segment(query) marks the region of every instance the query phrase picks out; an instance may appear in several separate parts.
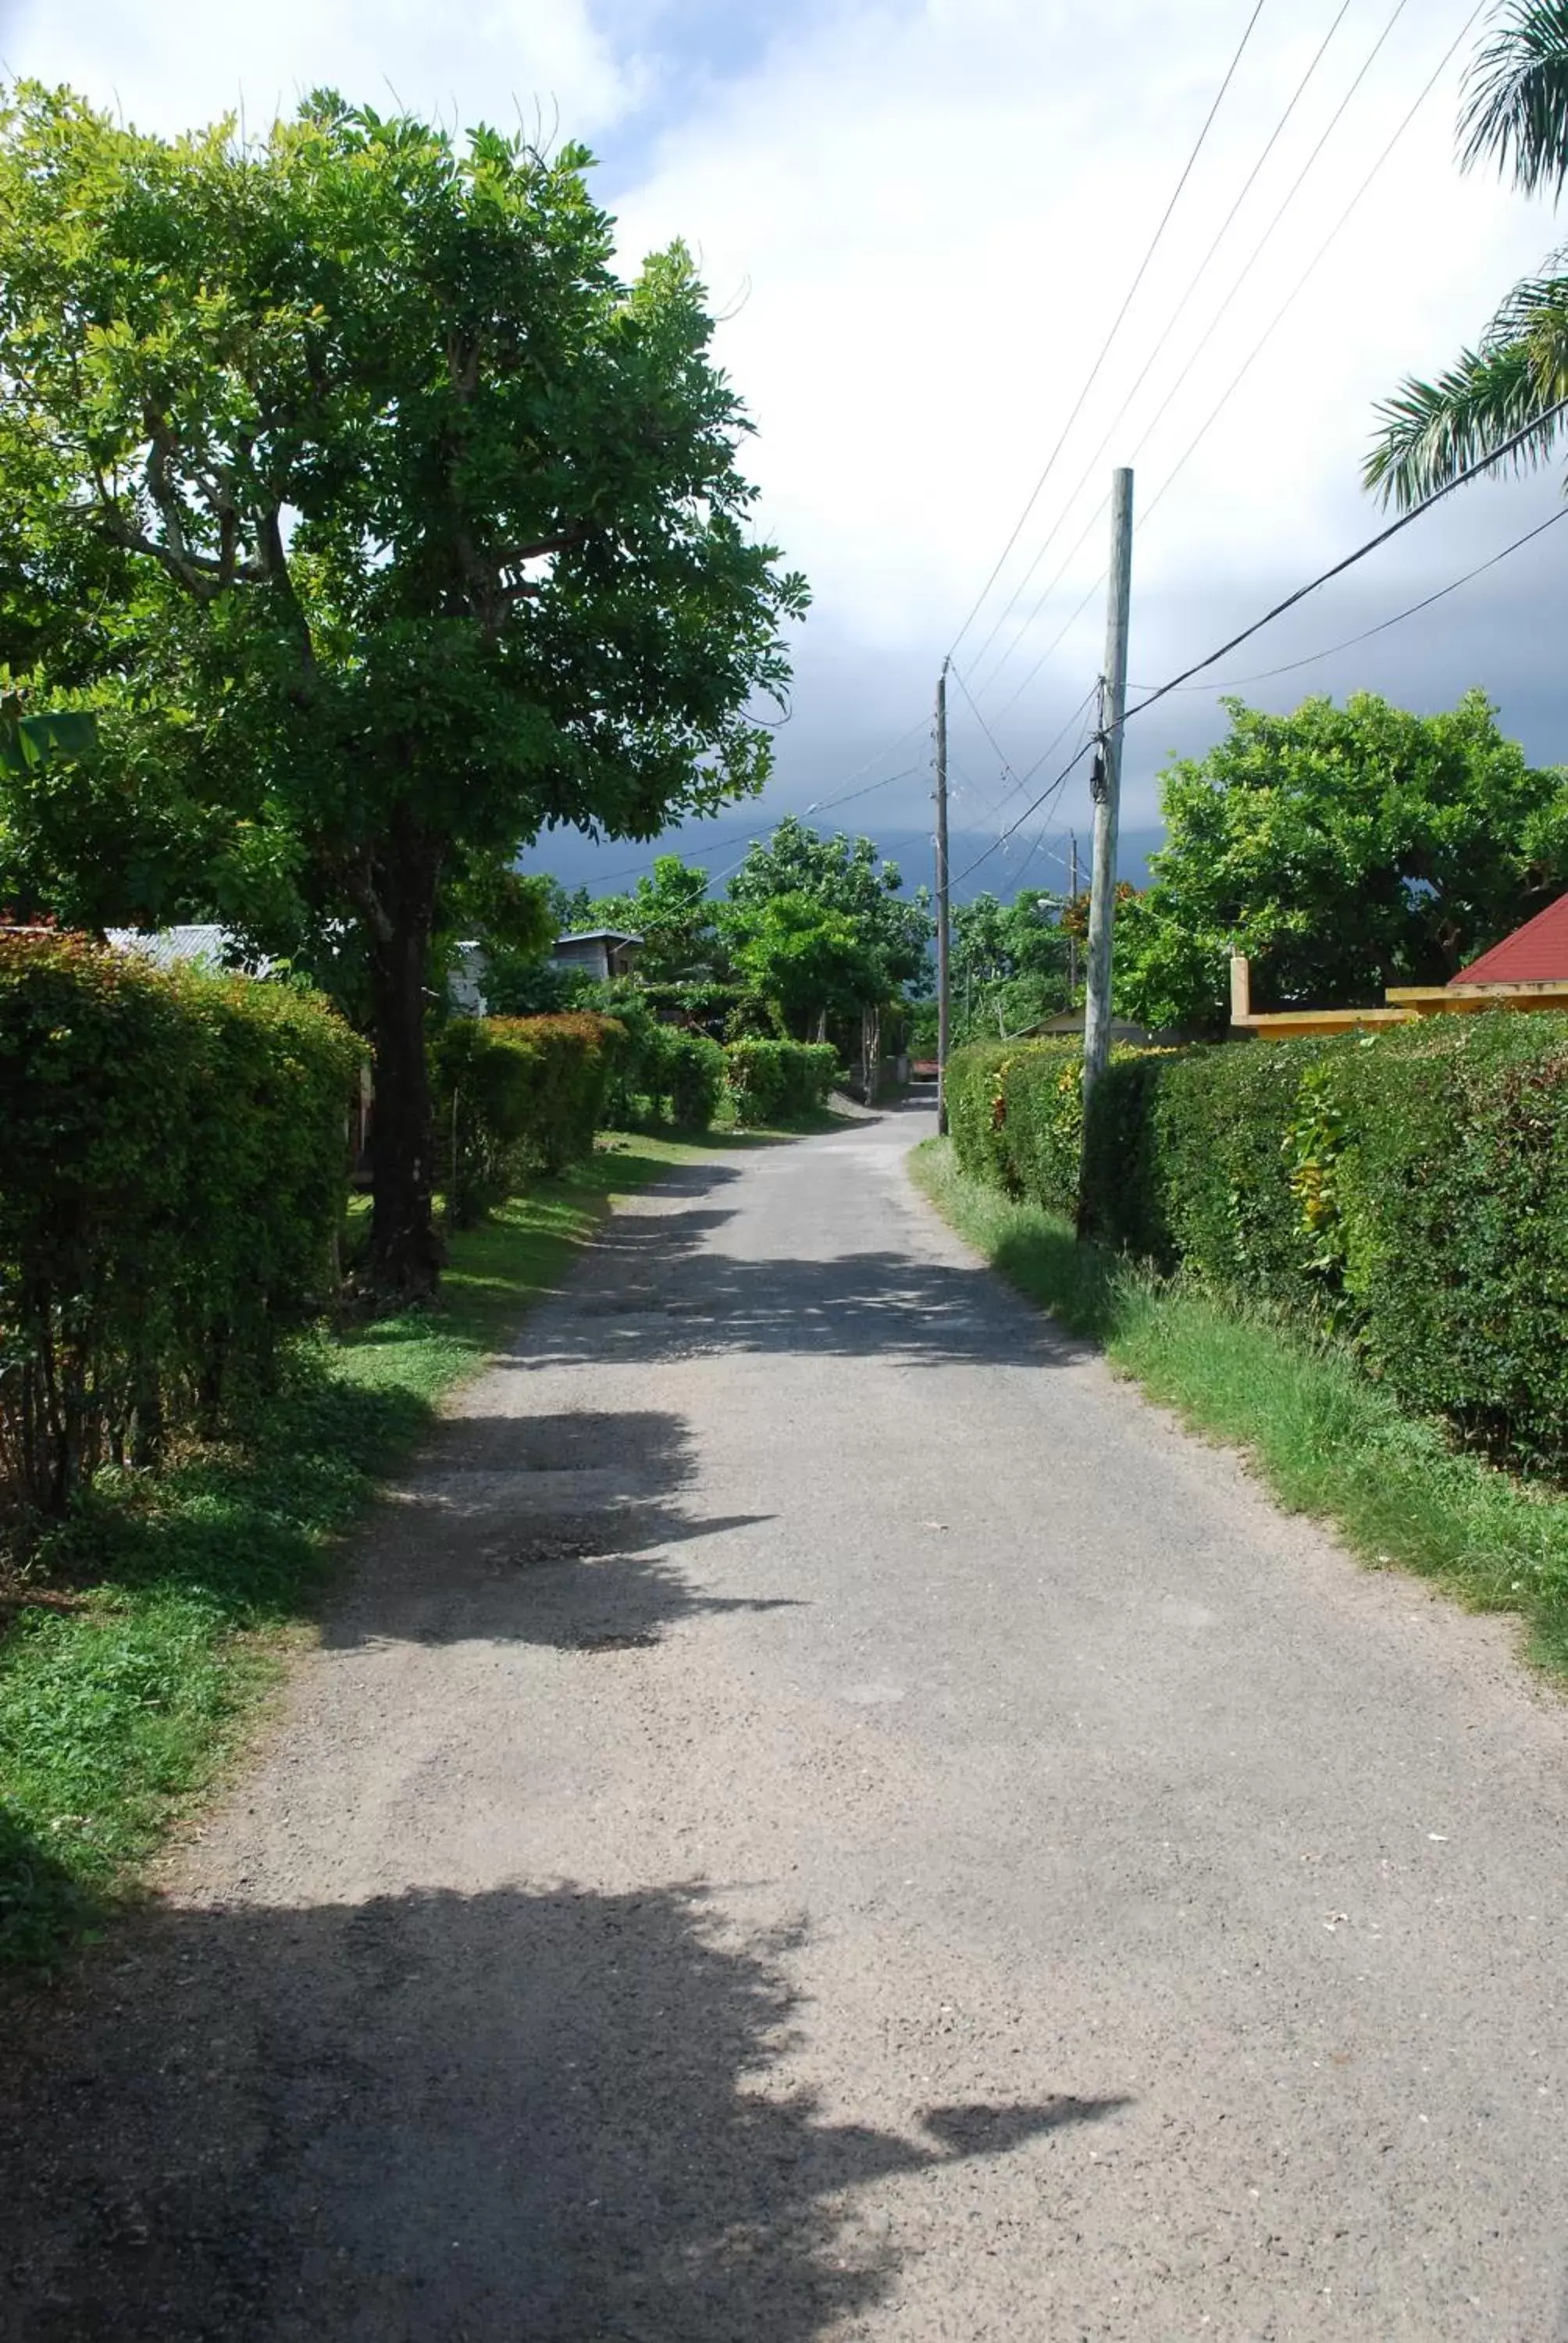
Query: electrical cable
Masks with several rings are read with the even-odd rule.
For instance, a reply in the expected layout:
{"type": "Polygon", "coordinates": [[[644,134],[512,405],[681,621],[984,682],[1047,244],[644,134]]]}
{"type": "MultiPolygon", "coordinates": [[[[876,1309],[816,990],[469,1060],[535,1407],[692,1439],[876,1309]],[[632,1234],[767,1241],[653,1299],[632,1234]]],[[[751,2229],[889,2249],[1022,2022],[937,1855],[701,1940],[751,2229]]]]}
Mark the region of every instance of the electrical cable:
{"type": "MultiPolygon", "coordinates": [[[[1036,853],[1042,844],[1046,834],[1046,824],[1042,821],[1040,828],[1014,876],[1015,893],[1021,888],[1024,877],[1036,853]]],[[[1081,755],[1091,742],[1087,726],[1084,739],[1081,740],[1076,755],[1081,755]]]]}
{"type": "Polygon", "coordinates": [[[1439,602],[1494,567],[1568,517],[1568,503],[1489,558],[1439,589],[1372,627],[1344,640],[1274,669],[1216,682],[1182,684],[1181,690],[1223,690],[1269,680],[1301,670],[1371,639],[1439,602]]]}
{"type": "Polygon", "coordinates": [[[1000,761],[1005,773],[1014,774],[1016,782],[1016,767],[1000,746],[977,705],[963,675],[954,663],[950,669],[986,739],[1000,761]]]}
{"type": "MultiPolygon", "coordinates": [[[[1353,0],[1343,1],[1193,276],[1189,281],[1105,434],[1068,497],[1060,514],[970,663],[975,669],[1030,584],[1116,430],[1160,357],[1278,141],[1282,135],[1353,0]]],[[[1173,397],[1266,246],[1408,2],[1399,0],[1393,14],[1257,246],[1217,311],[1170,395],[1173,397]]],[[[986,680],[993,680],[1039,611],[1038,607],[986,680]]]]}
{"type": "MultiPolygon", "coordinates": [[[[1221,322],[1395,25],[1407,0],[1400,1],[1264,234],[1132,448],[1129,460],[1135,460],[1177,398],[1221,322]]],[[[1372,166],[1334,227],[1181,460],[1141,516],[1141,524],[1148,519],[1281,322],[1370,187],[1484,5],[1480,1],[1372,166]]],[[[983,689],[993,684],[1015,649],[1027,637],[1109,504],[1102,498],[1008,647],[978,688],[983,689]]],[[[1103,571],[1071,617],[1003,706],[1002,713],[1020,698],[1104,580],[1103,571]]]]}
{"type": "MultiPolygon", "coordinates": [[[[1446,50],[1437,63],[1437,66],[1422,86],[1413,104],[1402,120],[1385,146],[1381,153],[1364,179],[1345,206],[1338,219],[1327,235],[1311,261],[1296,281],[1296,284],[1275,313],[1266,329],[1256,343],[1251,348],[1251,352],[1240,368],[1240,373],[1233,377],[1219,401],[1210,414],[1210,417],[1189,445],[1184,455],[1171,472],[1158,488],[1149,503],[1144,506],[1144,512],[1139,518],[1139,528],[1146,522],[1162,499],[1162,498],[1177,478],[1177,475],[1185,466],[1189,458],[1207,437],[1219,420],[1219,417],[1232,395],[1237,391],[1245,374],[1250,373],[1250,368],[1271,338],[1284,317],[1301,294],[1317,267],[1327,254],[1329,247],[1342,232],[1350,219],[1350,216],[1364,196],[1381,169],[1402,140],[1418,114],[1427,99],[1432,96],[1432,92],[1443,72],[1458,48],[1458,45],[1464,40],[1472,25],[1486,5],[1486,0],[1479,0],[1479,4],[1474,8],[1458,31],[1446,50]]],[[[1060,584],[1071,568],[1081,548],[1084,544],[1090,531],[1104,511],[1109,501],[1102,497],[1101,502],[1097,505],[1081,531],[1073,541],[1073,545],[1067,554],[1067,560],[1064,560],[1055,575],[1045,588],[1027,618],[1027,619],[1012,639],[1012,643],[1000,660],[996,660],[996,665],[984,681],[988,684],[995,682],[1006,664],[1017,647],[1029,634],[1029,630],[1043,610],[1060,584]]],[[[1132,450],[1132,458],[1141,454],[1153,433],[1170,410],[1170,406],[1181,389],[1181,384],[1186,381],[1198,360],[1202,355],[1212,330],[1226,311],[1226,307],[1231,304],[1231,298],[1242,282],[1242,277],[1251,266],[1251,259],[1247,265],[1247,269],[1242,269],[1242,277],[1239,277],[1231,291],[1211,317],[1201,340],[1198,343],[1198,347],[1179,374],[1167,393],[1162,399],[1146,426],[1132,450]]],[[[1083,602],[1078,602],[1078,609],[1071,614],[1071,618],[1067,618],[1067,622],[1055,634],[1036,660],[1022,679],[1022,684],[1017,684],[1017,689],[1007,695],[1008,699],[1001,703],[998,715],[1006,715],[1009,708],[1012,708],[1012,703],[1022,699],[1024,693],[1043,667],[1050,657],[1062,639],[1067,637],[1081,618],[1085,610],[1104,584],[1106,580],[1106,573],[1102,568],[1099,578],[1097,577],[1083,598],[1083,602]]],[[[1362,66],[1362,72],[1357,76],[1357,80],[1345,96],[1345,104],[1350,100],[1350,96],[1354,96],[1354,91],[1360,85],[1360,81],[1366,72],[1366,66],[1372,65],[1372,60],[1378,53],[1378,49],[1382,44],[1382,40],[1388,40],[1388,34],[1392,28],[1395,19],[1391,19],[1382,30],[1382,35],[1378,42],[1378,47],[1374,47],[1371,56],[1366,59],[1366,65],[1362,66]]],[[[1281,217],[1275,212],[1275,221],[1268,231],[1268,235],[1272,235],[1272,229],[1277,224],[1277,218],[1281,217]]],[[[1394,9],[1394,17],[1399,14],[1399,9],[1394,9]]],[[[1329,129],[1333,129],[1333,125],[1329,125],[1329,129]]],[[[1341,113],[1343,113],[1343,106],[1341,106],[1341,113]]],[[[1260,252],[1263,246],[1259,246],[1260,252]]],[[[1338,119],[1337,114],[1333,119],[1338,119]]],[[[1263,241],[1268,241],[1267,236],[1263,241]]],[[[980,689],[984,689],[983,683],[980,689]]],[[[1253,258],[1256,260],[1256,252],[1253,258]]],[[[1327,136],[1326,130],[1323,136],[1327,136]]]]}
{"type": "Polygon", "coordinates": [[[1215,650],[1148,694],[1124,714],[1122,726],[1225,657],[1335,578],[1341,576],[1418,520],[1440,502],[1483,473],[1540,431],[1543,425],[1568,412],[1567,397],[1544,409],[1543,413],[1419,501],[1377,534],[1287,597],[1215,650]]]}
{"type": "Polygon", "coordinates": [[[1038,810],[1043,807],[1060,789],[1093,743],[1091,739],[1082,744],[1069,762],[1048,786],[1015,820],[998,835],[997,839],[966,866],[951,883],[957,885],[969,876],[1001,847],[1038,810]]]}
{"type": "Polygon", "coordinates": [[[950,646],[949,656],[956,651],[990,594],[1049,478],[1071,428],[1091,391],[1161,240],[1182,192],[1196,164],[1222,101],[1237,71],[1266,0],[1256,0],[1246,27],[1161,218],[1060,434],[994,566],[950,646]]]}
{"type": "MultiPolygon", "coordinates": [[[[920,769],[917,765],[886,776],[862,789],[850,789],[825,800],[814,801],[803,810],[807,814],[829,811],[910,776],[920,769]]],[[[884,757],[897,753],[906,743],[928,727],[928,719],[922,718],[899,736],[886,749],[877,752],[844,778],[852,781],[884,757]]],[[[784,816],[779,815],[773,820],[744,832],[730,832],[707,842],[710,847],[726,846],[739,842],[748,844],[769,833],[784,816]]],[[[650,870],[658,857],[656,853],[631,866],[622,866],[610,872],[595,874],[601,885],[617,879],[639,876],[650,870]]]]}
{"type": "Polygon", "coordinates": [[[1201,427],[1143,512],[1142,522],[1146,524],[1231,399],[1278,327],[1318,268],[1477,20],[1483,14],[1490,0],[1479,0],[1336,223],[1201,427]]]}

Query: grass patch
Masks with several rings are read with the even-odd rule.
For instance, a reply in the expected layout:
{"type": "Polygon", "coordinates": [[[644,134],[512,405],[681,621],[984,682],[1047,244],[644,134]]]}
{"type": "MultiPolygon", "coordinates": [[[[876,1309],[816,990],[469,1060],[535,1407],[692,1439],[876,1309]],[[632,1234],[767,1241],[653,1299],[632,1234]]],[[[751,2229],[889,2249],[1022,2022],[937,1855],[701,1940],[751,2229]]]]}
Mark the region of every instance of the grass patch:
{"type": "Polygon", "coordinates": [[[342,1534],[360,1518],[380,1483],[431,1426],[441,1397],[506,1341],[529,1301],[556,1288],[613,1202],[697,1153],[678,1140],[610,1137],[589,1161],[504,1206],[487,1224],[456,1236],[439,1304],[297,1346],[285,1387],[236,1441],[191,1450],[157,1475],[113,1475],[5,1582],[0,1648],[0,1966],[46,1967],[100,1925],[159,1844],[181,1806],[208,1787],[242,1740],[297,1627],[311,1615],[342,1534]]]}
{"type": "Polygon", "coordinates": [[[1165,1281],[1093,1245],[1078,1245],[1069,1222],[1036,1205],[1017,1202],[959,1172],[948,1141],[927,1141],[910,1161],[915,1182],[955,1230],[977,1246],[1019,1292],[1050,1310],[1067,1328],[1101,1344],[1113,1363],[1195,1428],[1246,1451],[1283,1507],[1326,1520],[1366,1562],[1399,1565],[1440,1582],[1473,1610],[1519,1614],[1529,1624],[1531,1655],[1558,1677],[1568,1677],[1568,1498],[1556,1489],[1516,1478],[1454,1448],[1440,1427],[1411,1417],[1341,1349],[1245,1302],[1222,1300],[1180,1279],[1165,1281]]]}

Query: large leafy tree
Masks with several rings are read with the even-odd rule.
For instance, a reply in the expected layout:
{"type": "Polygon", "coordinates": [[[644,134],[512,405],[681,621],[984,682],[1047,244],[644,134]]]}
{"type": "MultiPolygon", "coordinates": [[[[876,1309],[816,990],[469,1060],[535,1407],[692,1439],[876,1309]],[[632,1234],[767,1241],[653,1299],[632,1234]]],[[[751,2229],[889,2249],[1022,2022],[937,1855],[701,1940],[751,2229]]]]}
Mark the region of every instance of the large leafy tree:
{"type": "Polygon", "coordinates": [[[838,833],[825,839],[794,816],[784,819],[768,840],[754,844],[730,883],[719,926],[739,964],[788,1029],[801,1036],[825,1033],[828,1019],[859,1015],[862,1075],[869,1096],[879,1056],[881,1011],[904,993],[921,990],[928,980],[931,922],[926,891],[905,899],[898,865],[882,861],[871,840],[838,833]]]}
{"type": "Polygon", "coordinates": [[[1568,880],[1568,781],[1562,771],[1529,769],[1518,746],[1503,738],[1483,694],[1470,692],[1453,711],[1423,718],[1358,694],[1342,708],[1319,698],[1282,717],[1229,701],[1230,733],[1202,760],[1178,760],[1161,778],[1168,844],[1153,860],[1151,887],[1124,905],[1118,925],[1117,999],[1123,1012],[1151,1026],[1221,1031],[1228,1015],[1228,955],[1234,947],[1252,961],[1254,1005],[1261,1009],[1375,1004],[1390,983],[1442,983],[1568,880]]]}
{"type": "Polygon", "coordinates": [[[876,1012],[889,994],[887,968],[871,938],[849,915],[803,891],[772,895],[749,909],[744,920],[732,928],[736,965],[761,1001],[767,1003],[787,1032],[800,1040],[823,1031],[827,1020],[876,1012]]]}
{"type": "Polygon", "coordinates": [[[686,863],[678,854],[657,857],[651,871],[639,878],[634,890],[597,899],[590,910],[594,924],[638,934],[643,940],[638,962],[638,973],[650,983],[674,983],[710,980],[725,973],[725,956],[716,924],[716,908],[709,894],[709,875],[705,869],[686,863]]]}
{"type": "Polygon", "coordinates": [[[954,908],[952,921],[950,975],[959,1039],[1011,1035],[1068,1006],[1069,935],[1060,923],[1061,906],[1055,897],[1029,891],[1007,904],[987,892],[954,908]]]}
{"type": "MultiPolygon", "coordinates": [[[[1540,271],[1513,287],[1477,341],[1443,373],[1429,380],[1412,377],[1378,409],[1379,429],[1365,468],[1368,484],[1402,506],[1413,504],[1517,433],[1526,434],[1508,461],[1516,471],[1534,468],[1550,458],[1564,419],[1556,410],[1568,397],[1568,247],[1549,254],[1540,271]]],[[[1524,191],[1560,199],[1568,178],[1568,0],[1505,0],[1467,76],[1460,129],[1463,168],[1490,162],[1524,191]]]]}
{"type": "Polygon", "coordinates": [[[928,893],[923,888],[906,898],[899,866],[882,860],[872,840],[839,833],[825,838],[794,816],[783,819],[769,838],[753,844],[729,884],[726,925],[737,935],[774,897],[801,895],[846,918],[875,959],[890,997],[897,988],[920,985],[927,974],[931,927],[928,893]]]}
{"type": "MultiPolygon", "coordinates": [[[[383,1285],[418,1293],[437,1274],[424,1021],[443,909],[484,888],[549,823],[637,839],[760,786],[769,735],[746,711],[788,677],[780,625],[804,607],[804,587],[747,528],[752,494],[737,466],[745,413],[710,357],[706,299],[683,247],[655,256],[629,285],[612,267],[612,223],[589,197],[584,149],[550,156],[483,128],[464,139],[320,96],[249,146],[227,126],[170,143],[129,131],[69,95],[20,85],[0,118],[0,655],[17,680],[120,707],[126,731],[178,733],[155,789],[182,852],[229,877],[214,901],[274,949],[348,936],[361,963],[377,1065],[373,1255],[383,1285]]],[[[116,785],[140,802],[136,763],[89,779],[111,811],[116,785]]]]}

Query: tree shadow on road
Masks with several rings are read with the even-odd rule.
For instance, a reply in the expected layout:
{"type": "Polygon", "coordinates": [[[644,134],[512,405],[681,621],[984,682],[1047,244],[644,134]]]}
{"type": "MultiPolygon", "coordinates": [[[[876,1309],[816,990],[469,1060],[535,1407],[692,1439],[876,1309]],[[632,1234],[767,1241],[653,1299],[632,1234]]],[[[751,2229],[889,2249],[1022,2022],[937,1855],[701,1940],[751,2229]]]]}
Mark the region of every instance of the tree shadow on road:
{"type": "Polygon", "coordinates": [[[931,1261],[913,1249],[835,1250],[828,1229],[809,1231],[800,1252],[755,1258],[727,1244],[720,1232],[739,1215],[707,1200],[715,1188],[739,1176],[731,1166],[683,1166],[650,1194],[650,1208],[616,1216],[601,1230],[562,1303],[525,1327],[516,1349],[500,1363],[518,1373],[591,1362],[607,1366],[666,1363],[725,1352],[874,1357],[921,1367],[957,1364],[1060,1365],[1092,1354],[1091,1348],[1020,1301],[987,1267],[931,1261]]]}
{"type": "Polygon", "coordinates": [[[897,2227],[866,2221],[861,2192],[892,2177],[981,2156],[1032,2154],[1050,2197],[1053,2132],[1110,2117],[1123,2099],[910,2107],[898,2130],[827,2117],[818,2099],[774,2076],[795,2021],[788,1937],[741,1940],[697,1890],[669,1885],[644,1893],[408,1893],[352,1906],[164,1912],[136,1929],[17,2083],[0,2160],[15,2282],[0,2320],[35,2343],[805,2343],[884,2298],[900,2265],[897,2227]]]}
{"type": "Polygon", "coordinates": [[[726,1353],[873,1357],[910,1366],[1070,1364],[1093,1352],[1018,1300],[989,1271],[926,1261],[890,1249],[849,1252],[820,1260],[798,1257],[749,1259],[700,1242],[707,1214],[651,1219],[599,1253],[573,1293],[571,1312],[555,1311],[547,1325],[526,1329],[518,1350],[500,1363],[518,1372],[596,1361],[606,1365],[659,1364],[726,1353]]]}
{"type": "Polygon", "coordinates": [[[680,1497],[696,1469],[685,1419],[668,1412],[585,1409],[554,1415],[465,1414],[444,1424],[417,1473],[377,1513],[367,1558],[323,1625],[328,1648],[383,1641],[514,1640],[584,1652],[650,1644],[687,1618],[792,1607],[792,1597],[729,1598],[705,1594],[667,1556],[667,1548],[770,1520],[767,1514],[706,1515],[688,1510],[680,1497]]]}

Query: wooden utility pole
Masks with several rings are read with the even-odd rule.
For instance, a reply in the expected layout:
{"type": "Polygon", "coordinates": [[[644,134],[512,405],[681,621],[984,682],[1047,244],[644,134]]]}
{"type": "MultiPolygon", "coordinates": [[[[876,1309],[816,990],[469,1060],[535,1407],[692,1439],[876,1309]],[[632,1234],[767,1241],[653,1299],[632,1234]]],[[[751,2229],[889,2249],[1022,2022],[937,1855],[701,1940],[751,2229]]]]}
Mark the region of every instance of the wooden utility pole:
{"type": "MultiPolygon", "coordinates": [[[[1070,832],[1070,908],[1075,920],[1080,882],[1077,837],[1075,830],[1070,832]]],[[[1078,946],[1075,926],[1069,933],[1069,1010],[1073,1005],[1078,986],[1078,946]]]]}
{"type": "MultiPolygon", "coordinates": [[[[1123,725],[1125,718],[1133,507],[1133,473],[1124,467],[1113,471],[1111,543],[1104,675],[1099,746],[1093,769],[1094,830],[1084,1035],[1083,1087],[1086,1135],[1090,1094],[1107,1062],[1111,1041],[1112,950],[1123,725]]],[[[1087,1182],[1080,1181],[1080,1227],[1083,1227],[1087,1182]]]]}
{"type": "Polygon", "coordinates": [[[938,1125],[940,1134],[948,1131],[946,1078],[950,1036],[950,929],[947,762],[946,682],[950,659],[944,657],[936,689],[935,715],[935,785],[936,830],[935,893],[938,987],[938,1125]]]}

